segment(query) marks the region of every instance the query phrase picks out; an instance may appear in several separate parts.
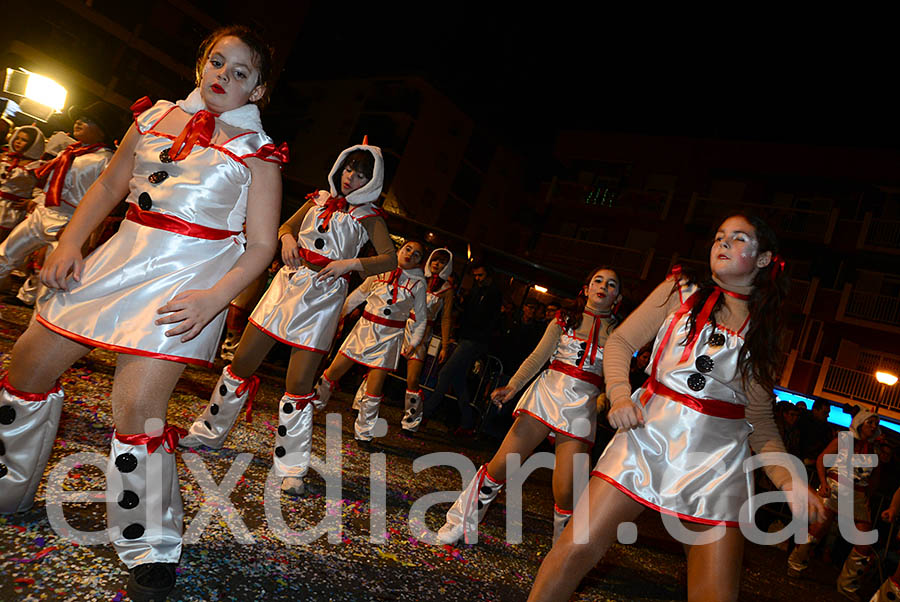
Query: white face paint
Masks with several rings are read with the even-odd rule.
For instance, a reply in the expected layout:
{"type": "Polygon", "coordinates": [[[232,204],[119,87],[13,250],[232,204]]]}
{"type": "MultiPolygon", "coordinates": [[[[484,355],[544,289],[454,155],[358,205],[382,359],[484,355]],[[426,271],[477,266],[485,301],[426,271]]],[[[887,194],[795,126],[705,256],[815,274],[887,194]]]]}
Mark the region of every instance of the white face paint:
{"type": "Polygon", "coordinates": [[[251,49],[237,37],[225,36],[216,42],[210,52],[204,65],[199,86],[202,97],[208,109],[213,112],[221,113],[238,108],[246,104],[260,99],[265,91],[265,87],[257,84],[260,74],[254,65],[256,57],[251,49]]]}
{"type": "Polygon", "coordinates": [[[759,255],[759,242],[754,228],[743,216],[732,216],[724,221],[718,230],[710,252],[710,265],[712,273],[720,282],[737,286],[747,286],[751,285],[759,269],[768,264],[771,256],[769,252],[759,255]]]}
{"type": "Polygon", "coordinates": [[[421,248],[416,243],[407,243],[397,251],[398,265],[403,269],[409,269],[418,265],[421,261],[423,254],[421,248]]]}
{"type": "Polygon", "coordinates": [[[592,277],[589,283],[584,288],[584,293],[587,299],[587,307],[595,312],[606,312],[610,310],[621,297],[620,292],[620,286],[617,275],[614,271],[606,269],[600,269],[592,277]]]}

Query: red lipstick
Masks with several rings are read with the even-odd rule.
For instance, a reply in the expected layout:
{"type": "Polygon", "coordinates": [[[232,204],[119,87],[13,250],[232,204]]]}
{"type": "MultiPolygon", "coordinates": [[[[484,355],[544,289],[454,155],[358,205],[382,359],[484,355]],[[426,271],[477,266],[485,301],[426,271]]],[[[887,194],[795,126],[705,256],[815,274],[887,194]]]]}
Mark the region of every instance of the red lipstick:
{"type": "Polygon", "coordinates": [[[219,94],[225,94],[225,91],[223,87],[221,87],[218,83],[211,85],[211,90],[216,93],[219,94]]]}

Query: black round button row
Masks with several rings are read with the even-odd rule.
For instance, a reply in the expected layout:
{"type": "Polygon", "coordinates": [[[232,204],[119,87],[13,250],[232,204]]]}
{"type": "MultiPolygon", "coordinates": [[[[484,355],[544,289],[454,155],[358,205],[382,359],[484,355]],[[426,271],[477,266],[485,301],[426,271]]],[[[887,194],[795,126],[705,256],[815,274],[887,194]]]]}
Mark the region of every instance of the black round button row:
{"type": "Polygon", "coordinates": [[[386,307],[383,311],[384,315],[388,316],[391,315],[391,309],[387,308],[386,307]]]}
{"type": "Polygon", "coordinates": [[[170,149],[166,148],[160,152],[159,157],[160,162],[165,163],[170,163],[173,161],[169,153],[170,149]]]}
{"type": "Polygon", "coordinates": [[[322,249],[325,245],[325,240],[321,238],[316,238],[314,242],[314,246],[318,249],[322,249]]]}
{"type": "Polygon", "coordinates": [[[0,424],[5,425],[10,425],[15,421],[16,417],[16,412],[14,408],[10,405],[5,405],[0,408],[0,424]]]}
{"type": "Polygon", "coordinates": [[[708,341],[708,345],[714,347],[720,347],[724,345],[726,341],[725,336],[721,333],[714,333],[709,337],[708,341]]]}
{"type": "Polygon", "coordinates": [[[690,375],[687,381],[689,388],[694,391],[701,391],[705,387],[706,381],[705,377],[698,373],[690,375]]]}
{"type": "Polygon", "coordinates": [[[168,172],[162,170],[154,172],[147,177],[150,183],[155,185],[161,183],[166,180],[169,176],[168,172]]]}
{"type": "Polygon", "coordinates": [[[147,211],[151,209],[153,204],[151,196],[146,192],[142,192],[138,198],[138,205],[142,210],[147,211]]]}

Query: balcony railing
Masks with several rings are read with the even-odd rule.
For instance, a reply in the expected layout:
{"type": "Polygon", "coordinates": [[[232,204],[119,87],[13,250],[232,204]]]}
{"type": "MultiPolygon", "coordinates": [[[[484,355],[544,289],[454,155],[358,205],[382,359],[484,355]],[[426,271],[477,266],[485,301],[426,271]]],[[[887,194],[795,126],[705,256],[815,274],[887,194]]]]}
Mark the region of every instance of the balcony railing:
{"type": "Polygon", "coordinates": [[[762,204],[723,200],[696,194],[692,196],[685,218],[685,223],[697,222],[708,223],[723,218],[728,211],[737,210],[751,210],[767,220],[779,233],[793,237],[830,243],[838,217],[839,209],[819,210],[803,209],[762,204]]]}
{"type": "Polygon", "coordinates": [[[654,254],[654,249],[639,250],[572,238],[564,236],[549,234],[541,234],[533,252],[535,257],[546,263],[569,266],[574,263],[578,263],[577,258],[582,258],[586,266],[609,265],[632,276],[636,276],[643,280],[647,277],[654,254]]]}
{"type": "Polygon", "coordinates": [[[900,221],[894,220],[890,220],[874,219],[872,213],[866,213],[863,222],[857,244],[858,247],[866,249],[900,253],[900,221]]]}
{"type": "Polygon", "coordinates": [[[883,325],[892,329],[900,329],[900,301],[897,297],[862,291],[855,291],[850,283],[844,285],[836,317],[840,321],[855,323],[860,321],[870,323],[870,325],[883,325]]]}
{"type": "Polygon", "coordinates": [[[831,358],[826,357],[823,362],[815,388],[814,395],[825,397],[840,402],[853,401],[862,402],[900,412],[900,385],[890,386],[884,386],[876,380],[873,373],[865,372],[833,364],[831,358]]]}

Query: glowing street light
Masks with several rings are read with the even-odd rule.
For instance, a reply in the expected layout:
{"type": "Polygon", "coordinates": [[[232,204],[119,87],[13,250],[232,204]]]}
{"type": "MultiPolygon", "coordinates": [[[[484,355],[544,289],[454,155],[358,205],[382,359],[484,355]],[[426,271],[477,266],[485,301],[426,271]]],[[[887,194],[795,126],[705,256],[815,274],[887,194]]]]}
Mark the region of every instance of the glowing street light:
{"type": "Polygon", "coordinates": [[[534,285],[534,290],[540,293],[547,293],[548,289],[546,287],[538,285],[534,285]]]}
{"type": "Polygon", "coordinates": [[[875,376],[878,382],[884,385],[891,386],[895,385],[898,381],[898,376],[889,372],[877,371],[875,376]]]}
{"type": "Polygon", "coordinates": [[[876,401],[875,412],[877,414],[882,404],[885,392],[886,386],[894,386],[898,381],[898,376],[892,373],[884,371],[877,371],[875,375],[876,379],[881,385],[877,402],[876,401]]]}
{"type": "Polygon", "coordinates": [[[23,99],[18,103],[22,112],[32,117],[45,121],[54,113],[62,111],[65,105],[67,94],[66,89],[60,84],[48,77],[22,69],[7,68],[3,91],[8,94],[19,96],[23,99]]]}

